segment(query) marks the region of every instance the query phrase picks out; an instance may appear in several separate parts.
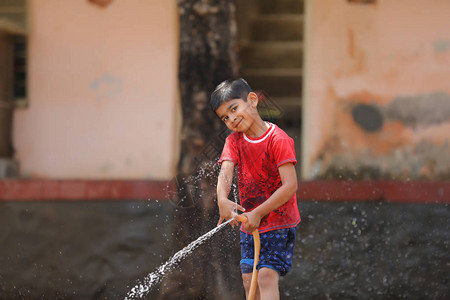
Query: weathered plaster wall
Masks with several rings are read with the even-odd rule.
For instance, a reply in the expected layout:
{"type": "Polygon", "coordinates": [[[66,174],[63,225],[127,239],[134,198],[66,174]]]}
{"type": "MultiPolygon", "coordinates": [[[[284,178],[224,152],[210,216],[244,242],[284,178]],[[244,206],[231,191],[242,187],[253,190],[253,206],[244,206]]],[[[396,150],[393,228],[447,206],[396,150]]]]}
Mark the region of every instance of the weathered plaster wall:
{"type": "Polygon", "coordinates": [[[349,178],[366,179],[370,178],[415,179],[450,179],[450,63],[450,2],[445,0],[424,1],[418,0],[398,1],[378,0],[373,4],[357,4],[346,1],[307,1],[307,20],[304,112],[303,168],[302,173],[305,178],[349,178]]]}
{"type": "Polygon", "coordinates": [[[176,154],[175,127],[178,88],[177,79],[178,21],[175,1],[158,0],[150,1],[114,1],[105,8],[83,1],[36,0],[29,1],[30,25],[29,50],[29,107],[16,111],[14,126],[14,144],[22,175],[37,178],[61,178],[106,179],[110,178],[133,179],[137,178],[166,179],[173,175],[176,154]]]}

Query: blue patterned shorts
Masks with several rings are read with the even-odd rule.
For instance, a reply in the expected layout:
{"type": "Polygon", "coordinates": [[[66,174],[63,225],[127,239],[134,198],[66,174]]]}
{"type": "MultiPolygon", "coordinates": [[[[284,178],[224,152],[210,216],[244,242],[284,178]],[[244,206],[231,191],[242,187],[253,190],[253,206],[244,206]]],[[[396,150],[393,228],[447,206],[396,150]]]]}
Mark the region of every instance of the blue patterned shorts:
{"type": "MultiPolygon", "coordinates": [[[[283,228],[285,229],[274,230],[260,234],[261,246],[259,261],[257,268],[258,270],[263,267],[274,269],[282,276],[286,275],[292,267],[294,247],[296,235],[296,228],[283,228]]],[[[254,248],[253,235],[240,231],[241,258],[240,265],[242,273],[251,273],[253,270],[254,254],[254,248]]]]}

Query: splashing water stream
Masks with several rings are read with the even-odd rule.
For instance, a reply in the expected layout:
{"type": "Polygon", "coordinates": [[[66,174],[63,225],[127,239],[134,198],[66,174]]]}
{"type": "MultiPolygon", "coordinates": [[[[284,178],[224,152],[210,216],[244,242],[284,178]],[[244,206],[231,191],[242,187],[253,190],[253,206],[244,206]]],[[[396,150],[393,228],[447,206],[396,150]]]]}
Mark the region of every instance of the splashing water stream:
{"type": "Polygon", "coordinates": [[[123,300],[127,300],[141,298],[149,293],[153,286],[160,282],[167,272],[174,269],[177,264],[195,249],[202,244],[220,230],[227,224],[231,222],[233,219],[228,220],[228,221],[221,224],[210,231],[201,236],[196,240],[192,242],[187,246],[182,249],[176,253],[166,262],[159,267],[156,271],[149,274],[144,278],[142,283],[140,283],[131,289],[123,300]]]}

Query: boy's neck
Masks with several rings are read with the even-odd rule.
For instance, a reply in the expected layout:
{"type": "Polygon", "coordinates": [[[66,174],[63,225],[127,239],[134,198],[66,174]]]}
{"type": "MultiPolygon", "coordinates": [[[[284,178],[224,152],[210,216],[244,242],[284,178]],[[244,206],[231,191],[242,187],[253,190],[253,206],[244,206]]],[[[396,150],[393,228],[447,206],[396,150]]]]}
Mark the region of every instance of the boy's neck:
{"type": "Polygon", "coordinates": [[[268,130],[269,126],[265,121],[260,118],[258,118],[254,123],[245,133],[248,136],[252,138],[257,138],[261,136],[268,130]]]}

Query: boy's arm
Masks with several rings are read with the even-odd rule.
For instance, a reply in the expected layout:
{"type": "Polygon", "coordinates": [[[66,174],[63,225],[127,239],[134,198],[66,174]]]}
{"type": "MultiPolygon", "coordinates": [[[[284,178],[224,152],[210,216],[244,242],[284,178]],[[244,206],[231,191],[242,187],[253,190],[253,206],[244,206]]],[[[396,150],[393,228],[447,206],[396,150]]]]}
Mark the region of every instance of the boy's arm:
{"type": "MultiPolygon", "coordinates": [[[[241,211],[245,211],[243,207],[228,199],[228,196],[230,193],[233,180],[234,166],[234,162],[230,161],[223,161],[222,163],[220,172],[218,177],[217,192],[217,197],[219,209],[220,216],[219,221],[217,225],[219,225],[225,220],[234,218],[237,209],[241,211]]],[[[238,224],[237,220],[232,220],[231,225],[233,226],[238,224]]]]}
{"type": "Polygon", "coordinates": [[[243,228],[248,231],[252,232],[259,227],[261,219],[272,211],[278,208],[287,202],[297,191],[297,185],[298,187],[296,172],[293,163],[287,163],[282,165],[278,168],[282,184],[282,186],[275,191],[267,200],[252,211],[245,214],[248,218],[248,222],[243,224],[243,228]]]}

